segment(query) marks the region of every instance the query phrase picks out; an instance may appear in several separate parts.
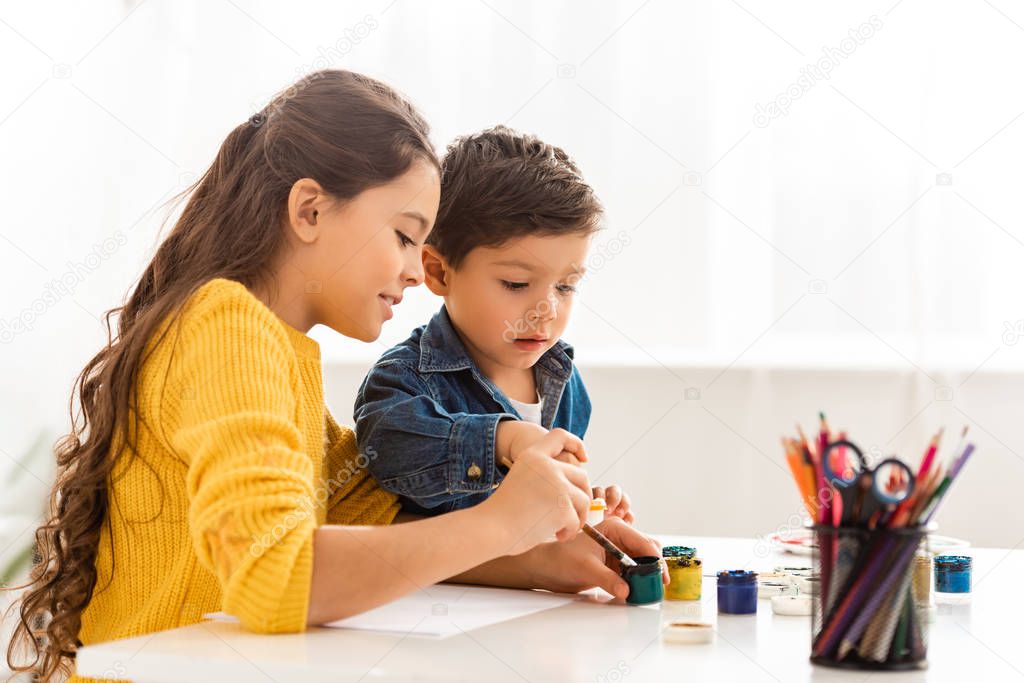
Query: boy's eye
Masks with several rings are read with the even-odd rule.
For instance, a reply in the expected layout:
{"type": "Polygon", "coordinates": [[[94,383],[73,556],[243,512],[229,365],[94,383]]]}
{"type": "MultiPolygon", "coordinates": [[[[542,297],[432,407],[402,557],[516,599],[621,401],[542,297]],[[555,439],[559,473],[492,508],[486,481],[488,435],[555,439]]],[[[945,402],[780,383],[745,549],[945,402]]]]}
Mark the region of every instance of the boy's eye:
{"type": "Polygon", "coordinates": [[[516,291],[521,290],[527,287],[529,283],[521,282],[514,282],[505,280],[501,280],[502,285],[509,290],[516,291]]]}
{"type": "Polygon", "coordinates": [[[416,242],[400,230],[395,230],[395,231],[399,238],[400,242],[403,247],[416,245],[416,242]]]}
{"type": "Polygon", "coordinates": [[[560,284],[556,287],[560,294],[566,295],[573,294],[577,292],[577,287],[573,285],[565,284],[560,284]]]}

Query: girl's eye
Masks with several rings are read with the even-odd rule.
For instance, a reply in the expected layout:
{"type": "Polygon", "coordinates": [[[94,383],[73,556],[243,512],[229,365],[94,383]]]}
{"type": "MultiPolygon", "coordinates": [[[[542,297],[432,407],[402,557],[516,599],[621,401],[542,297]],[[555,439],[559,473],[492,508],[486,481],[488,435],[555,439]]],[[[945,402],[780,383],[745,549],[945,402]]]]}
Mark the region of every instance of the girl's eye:
{"type": "Polygon", "coordinates": [[[403,247],[416,245],[416,242],[409,237],[401,231],[395,229],[395,231],[399,238],[400,242],[403,247]]]}
{"type": "Polygon", "coordinates": [[[523,289],[527,287],[529,283],[521,282],[514,282],[503,280],[501,280],[502,285],[507,289],[513,291],[518,291],[523,289]]]}
{"type": "Polygon", "coordinates": [[[565,284],[561,284],[556,287],[560,294],[567,295],[573,294],[577,292],[577,287],[573,285],[565,284]]]}

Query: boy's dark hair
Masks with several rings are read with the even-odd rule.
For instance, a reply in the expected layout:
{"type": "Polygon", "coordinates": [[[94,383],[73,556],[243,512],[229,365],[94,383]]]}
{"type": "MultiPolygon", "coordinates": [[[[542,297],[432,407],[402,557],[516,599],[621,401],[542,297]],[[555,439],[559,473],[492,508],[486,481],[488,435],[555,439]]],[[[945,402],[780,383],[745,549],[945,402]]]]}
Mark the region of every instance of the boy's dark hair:
{"type": "Polygon", "coordinates": [[[498,126],[481,132],[458,138],[448,146],[441,169],[441,199],[435,226],[426,242],[434,246],[453,268],[457,268],[470,251],[478,247],[496,247],[512,239],[530,234],[547,235],[594,232],[598,227],[604,210],[590,186],[584,182],[577,166],[562,149],[546,143],[533,135],[521,133],[504,126],[498,126]]]}

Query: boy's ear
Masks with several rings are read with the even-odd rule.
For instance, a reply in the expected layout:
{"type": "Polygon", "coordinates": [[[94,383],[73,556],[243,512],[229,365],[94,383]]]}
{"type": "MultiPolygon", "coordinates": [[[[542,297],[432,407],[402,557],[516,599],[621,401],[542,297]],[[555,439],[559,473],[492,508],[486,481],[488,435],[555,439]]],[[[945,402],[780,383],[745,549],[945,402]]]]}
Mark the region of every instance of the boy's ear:
{"type": "Polygon", "coordinates": [[[428,244],[423,246],[422,261],[424,270],[426,286],[435,294],[439,296],[447,296],[449,287],[449,280],[451,271],[446,260],[433,246],[428,244]]]}
{"type": "Polygon", "coordinates": [[[302,178],[295,182],[290,191],[287,204],[288,214],[288,226],[291,232],[303,243],[310,244],[316,241],[320,234],[319,219],[320,212],[325,206],[326,194],[321,186],[314,180],[307,178],[302,178]]]}

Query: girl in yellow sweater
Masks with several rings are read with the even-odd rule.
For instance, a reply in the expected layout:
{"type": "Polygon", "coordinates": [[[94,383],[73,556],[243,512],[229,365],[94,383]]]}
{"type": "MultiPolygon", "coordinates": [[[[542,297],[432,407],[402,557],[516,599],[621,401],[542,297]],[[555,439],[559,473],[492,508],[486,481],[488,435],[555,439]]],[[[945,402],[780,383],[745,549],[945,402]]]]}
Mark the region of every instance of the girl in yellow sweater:
{"type": "MultiPolygon", "coordinates": [[[[554,459],[566,451],[585,457],[580,440],[558,429],[522,453],[495,494],[479,507],[397,525],[398,502],[366,473],[374,453],[358,453],[351,430],[340,427],[325,410],[318,345],[304,333],[318,323],[360,340],[373,341],[405,288],[422,283],[421,247],[432,226],[439,202],[438,162],[429,142],[427,124],[410,104],[383,83],[342,70],[307,75],[230,133],[124,305],[114,309],[110,343],[87,364],[76,384],[71,433],[57,445],[58,471],[49,517],[36,534],[39,559],[20,607],[20,621],[7,653],[10,666],[48,679],[71,669],[77,646],[196,623],[203,614],[221,609],[237,616],[245,629],[268,633],[292,632],[364,611],[441,580],[574,591],[598,585],[622,598],[628,590],[597,545],[577,533],[586,516],[591,491],[584,470],[554,459]]],[[[656,554],[656,543],[614,518],[602,530],[632,554],[656,554]]]]}

